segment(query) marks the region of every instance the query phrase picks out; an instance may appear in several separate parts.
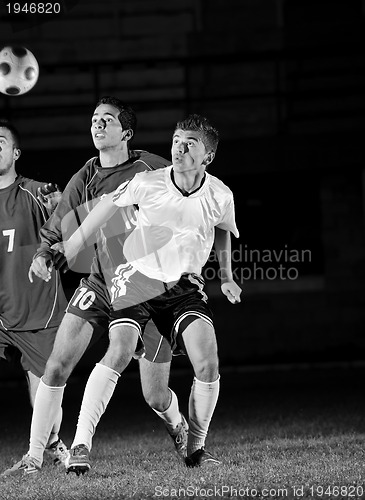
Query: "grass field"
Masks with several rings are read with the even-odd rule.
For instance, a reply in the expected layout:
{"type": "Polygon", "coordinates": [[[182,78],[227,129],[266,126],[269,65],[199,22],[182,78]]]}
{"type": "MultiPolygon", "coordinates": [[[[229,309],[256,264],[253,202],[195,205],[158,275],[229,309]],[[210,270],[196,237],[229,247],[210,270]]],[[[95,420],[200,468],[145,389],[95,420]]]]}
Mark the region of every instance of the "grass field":
{"type": "MultiPolygon", "coordinates": [[[[171,441],[158,417],[149,409],[142,399],[138,378],[131,370],[120,381],[112,401],[98,428],[92,453],[93,469],[85,476],[65,475],[63,470],[46,463],[38,477],[0,479],[0,499],[16,500],[79,499],[219,498],[365,498],[365,370],[361,368],[315,368],[309,369],[279,369],[268,371],[222,370],[221,394],[207,443],[207,449],[222,459],[222,466],[189,470],[178,460],[171,441]]],[[[27,448],[30,411],[26,403],[26,394],[23,385],[8,385],[2,387],[0,458],[1,471],[20,458],[27,448]]],[[[62,437],[67,444],[71,443],[84,382],[75,380],[67,386],[64,407],[65,414],[62,437]]],[[[191,373],[184,371],[172,374],[171,385],[180,396],[181,406],[185,413],[191,381],[191,373]]]]}

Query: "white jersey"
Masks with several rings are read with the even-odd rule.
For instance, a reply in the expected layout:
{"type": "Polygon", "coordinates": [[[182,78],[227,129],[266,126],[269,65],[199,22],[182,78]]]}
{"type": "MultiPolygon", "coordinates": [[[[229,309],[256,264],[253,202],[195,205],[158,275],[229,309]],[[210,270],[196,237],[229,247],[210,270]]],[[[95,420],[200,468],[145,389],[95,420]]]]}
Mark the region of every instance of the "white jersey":
{"type": "Polygon", "coordinates": [[[190,194],[183,194],[174,181],[172,167],[139,173],[130,181],[121,184],[115,192],[113,200],[116,205],[122,207],[137,204],[139,208],[137,227],[126,240],[123,250],[127,261],[146,276],[166,282],[178,280],[183,273],[201,274],[202,268],[208,260],[214,241],[214,227],[230,231],[237,237],[239,236],[235,221],[233,193],[222,181],[207,173],[200,187],[190,194]]]}

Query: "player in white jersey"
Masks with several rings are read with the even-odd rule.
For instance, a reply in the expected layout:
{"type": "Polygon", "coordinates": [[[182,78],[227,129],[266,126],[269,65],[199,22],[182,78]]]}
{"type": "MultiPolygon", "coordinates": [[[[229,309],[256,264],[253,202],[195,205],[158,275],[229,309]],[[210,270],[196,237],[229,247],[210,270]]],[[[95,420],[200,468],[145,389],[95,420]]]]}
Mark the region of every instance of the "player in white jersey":
{"type": "Polygon", "coordinates": [[[205,442],[219,392],[219,372],[217,346],[211,312],[203,289],[204,281],[199,276],[212,248],[216,227],[218,232],[215,243],[220,265],[223,292],[232,303],[240,302],[241,289],[233,280],[231,267],[230,232],[238,237],[234,214],[233,193],[219,180],[206,172],[206,167],[213,161],[218,141],[218,133],[205,118],[194,114],[184,121],[177,124],[173,137],[172,148],[172,166],[160,171],[137,174],[131,181],[123,183],[114,193],[104,198],[91,212],[80,227],[60,249],[64,251],[70,264],[88,238],[114,214],[119,207],[138,204],[139,208],[138,228],[128,237],[123,249],[124,255],[128,262],[120,266],[114,279],[111,330],[120,331],[121,348],[126,356],[132,357],[147,322],[152,318],[175,352],[182,351],[187,354],[193,366],[195,376],[189,400],[189,430],[186,466],[193,467],[208,463],[221,463],[205,450],[205,442]]]}
{"type": "Polygon", "coordinates": [[[209,257],[214,241],[214,227],[230,231],[238,238],[238,232],[235,224],[232,192],[221,181],[206,172],[200,187],[189,194],[183,193],[175,181],[175,167],[170,166],[151,175],[147,172],[140,173],[117,189],[113,199],[114,205],[125,206],[125,204],[139,204],[139,215],[136,230],[130,235],[125,243],[123,251],[129,262],[142,274],[163,282],[171,282],[179,279],[182,274],[191,273],[199,274],[209,257]],[[161,200],[168,206],[169,210],[161,210],[161,200]],[[140,256],[142,247],[147,255],[140,256]]]}

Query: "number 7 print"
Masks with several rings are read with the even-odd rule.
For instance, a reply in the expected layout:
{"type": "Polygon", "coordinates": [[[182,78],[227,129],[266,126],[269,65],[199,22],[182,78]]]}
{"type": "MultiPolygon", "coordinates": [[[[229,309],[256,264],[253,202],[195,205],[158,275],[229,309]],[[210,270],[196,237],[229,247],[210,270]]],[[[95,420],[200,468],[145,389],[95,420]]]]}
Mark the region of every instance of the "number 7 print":
{"type": "Polygon", "coordinates": [[[12,252],[14,247],[15,229],[10,229],[6,230],[3,230],[2,232],[4,236],[9,237],[8,247],[7,252],[12,252]]]}

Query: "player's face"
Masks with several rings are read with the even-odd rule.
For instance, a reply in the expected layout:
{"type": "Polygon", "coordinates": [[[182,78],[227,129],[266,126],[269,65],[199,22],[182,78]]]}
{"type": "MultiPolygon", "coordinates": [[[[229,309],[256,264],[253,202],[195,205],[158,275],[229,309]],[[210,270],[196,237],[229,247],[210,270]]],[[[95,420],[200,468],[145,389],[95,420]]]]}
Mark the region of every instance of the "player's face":
{"type": "Polygon", "coordinates": [[[175,171],[181,173],[204,170],[209,162],[208,160],[212,153],[208,154],[204,145],[201,139],[200,133],[195,131],[184,131],[178,128],[174,133],[171,152],[172,152],[172,162],[175,171]]]}
{"type": "Polygon", "coordinates": [[[0,176],[6,175],[11,169],[14,165],[15,161],[19,155],[19,151],[15,146],[11,132],[6,128],[0,127],[0,176]]]}
{"type": "Polygon", "coordinates": [[[91,132],[95,147],[100,151],[110,149],[117,149],[120,147],[124,134],[121,124],[118,118],[119,110],[110,104],[101,104],[96,108],[92,118],[91,132]]]}

